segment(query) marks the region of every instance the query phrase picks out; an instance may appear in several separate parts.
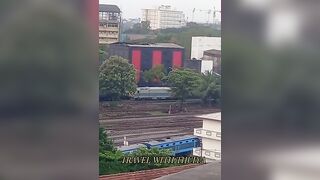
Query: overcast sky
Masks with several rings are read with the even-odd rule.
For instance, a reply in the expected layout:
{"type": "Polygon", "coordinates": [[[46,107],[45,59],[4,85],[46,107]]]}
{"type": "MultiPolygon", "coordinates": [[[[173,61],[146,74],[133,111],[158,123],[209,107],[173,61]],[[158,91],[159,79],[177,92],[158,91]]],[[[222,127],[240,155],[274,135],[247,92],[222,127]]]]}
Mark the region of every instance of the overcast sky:
{"type": "MultiPolygon", "coordinates": [[[[178,10],[183,11],[190,21],[192,18],[192,12],[194,8],[198,9],[199,10],[207,10],[216,8],[216,10],[221,10],[221,0],[100,0],[98,1],[102,4],[111,4],[118,5],[121,10],[123,13],[123,17],[126,18],[141,18],[142,13],[141,9],[148,8],[153,8],[160,5],[170,5],[178,10]]],[[[207,22],[208,18],[208,13],[207,13],[203,11],[196,11],[194,15],[194,21],[201,22],[207,22]]],[[[221,19],[220,17],[220,13],[216,13],[216,17],[217,19],[221,19]]],[[[212,23],[213,19],[212,13],[210,16],[210,23],[211,21],[212,23]]]]}

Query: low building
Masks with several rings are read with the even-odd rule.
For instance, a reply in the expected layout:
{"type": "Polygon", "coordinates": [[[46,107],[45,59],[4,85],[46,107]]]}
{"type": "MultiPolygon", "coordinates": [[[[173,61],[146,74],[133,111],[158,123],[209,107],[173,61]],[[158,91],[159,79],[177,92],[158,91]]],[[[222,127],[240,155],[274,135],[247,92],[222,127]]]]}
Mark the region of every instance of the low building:
{"type": "Polygon", "coordinates": [[[203,119],[203,127],[201,128],[195,128],[194,131],[194,135],[200,137],[202,140],[202,146],[197,148],[193,148],[193,155],[196,156],[205,157],[207,161],[208,162],[217,160],[221,161],[221,112],[217,113],[214,113],[201,116],[197,116],[202,119],[203,119]]]}
{"type": "Polygon", "coordinates": [[[116,42],[119,42],[120,38],[120,32],[121,16],[121,12],[118,6],[115,5],[101,4],[99,6],[99,44],[108,44],[116,42]]]}
{"type": "Polygon", "coordinates": [[[221,50],[221,37],[212,37],[199,36],[195,37],[192,37],[191,50],[191,59],[195,59],[199,60],[203,57],[204,53],[204,51],[211,50],[209,49],[221,50]]]}
{"type": "Polygon", "coordinates": [[[193,60],[197,60],[202,61],[201,64],[201,72],[204,73],[205,71],[209,71],[213,70],[215,72],[219,74],[221,74],[221,37],[208,37],[201,36],[197,37],[192,37],[191,52],[191,59],[193,60]]]}
{"type": "Polygon", "coordinates": [[[178,68],[183,67],[184,51],[184,47],[171,43],[166,43],[144,44],[117,43],[112,43],[114,44],[110,44],[109,51],[109,56],[119,56],[129,60],[129,63],[133,64],[135,68],[136,72],[136,79],[139,86],[143,86],[146,84],[141,77],[144,71],[149,70],[158,65],[163,65],[166,71],[168,72],[172,70],[172,68],[178,68]]]}
{"type": "Polygon", "coordinates": [[[157,8],[153,9],[143,9],[142,12],[142,21],[148,21],[150,22],[150,26],[152,30],[158,29],[173,28],[180,28],[184,26],[186,26],[185,16],[183,12],[182,11],[178,11],[167,5],[162,5],[157,8]]]}
{"type": "Polygon", "coordinates": [[[204,51],[203,56],[201,59],[201,71],[202,73],[206,71],[212,71],[218,74],[221,74],[221,51],[219,50],[213,49],[209,49],[211,50],[204,51]]]}

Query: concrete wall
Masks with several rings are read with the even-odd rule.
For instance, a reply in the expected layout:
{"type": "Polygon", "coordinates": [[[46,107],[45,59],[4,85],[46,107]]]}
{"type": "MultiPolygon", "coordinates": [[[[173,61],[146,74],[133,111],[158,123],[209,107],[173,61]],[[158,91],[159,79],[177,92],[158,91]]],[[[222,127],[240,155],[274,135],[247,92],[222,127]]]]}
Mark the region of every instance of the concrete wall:
{"type": "Polygon", "coordinates": [[[221,121],[209,120],[204,120],[203,123],[203,129],[211,130],[212,131],[221,132],[221,121]]]}
{"type": "Polygon", "coordinates": [[[214,62],[210,60],[201,60],[201,72],[203,73],[207,71],[212,71],[213,69],[214,62]]]}
{"type": "Polygon", "coordinates": [[[191,52],[191,59],[195,58],[198,59],[202,58],[203,56],[204,51],[212,49],[221,50],[221,37],[206,37],[202,36],[200,37],[192,37],[191,52]]]}
{"type": "Polygon", "coordinates": [[[202,147],[203,149],[212,150],[221,150],[221,141],[217,140],[210,139],[206,138],[202,138],[202,147]]]}

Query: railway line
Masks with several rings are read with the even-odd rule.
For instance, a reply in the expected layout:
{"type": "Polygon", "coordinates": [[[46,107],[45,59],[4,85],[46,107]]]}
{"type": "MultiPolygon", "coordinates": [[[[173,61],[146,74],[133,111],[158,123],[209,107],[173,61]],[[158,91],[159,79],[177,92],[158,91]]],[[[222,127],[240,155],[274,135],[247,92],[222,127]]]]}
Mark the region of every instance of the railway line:
{"type": "Polygon", "coordinates": [[[160,115],[144,114],[149,111],[165,111],[169,105],[177,101],[167,100],[164,101],[130,101],[124,102],[124,104],[117,108],[109,107],[100,107],[100,114],[99,118],[100,126],[105,128],[109,137],[114,141],[115,145],[119,146],[123,145],[123,140],[125,136],[130,144],[142,143],[147,141],[161,139],[178,136],[189,135],[193,135],[194,128],[198,128],[202,127],[202,119],[195,116],[219,111],[219,109],[209,108],[201,108],[201,106],[195,105],[191,101],[190,109],[193,110],[187,113],[169,115],[165,114],[160,115]]]}
{"type": "Polygon", "coordinates": [[[109,137],[113,139],[115,144],[118,146],[123,144],[123,139],[125,135],[130,144],[140,143],[154,139],[159,139],[173,137],[173,136],[192,135],[193,133],[193,129],[198,128],[202,126],[202,120],[193,116],[189,115],[180,115],[182,116],[164,117],[160,117],[138,118],[116,119],[110,120],[100,120],[100,126],[106,128],[109,137]]]}

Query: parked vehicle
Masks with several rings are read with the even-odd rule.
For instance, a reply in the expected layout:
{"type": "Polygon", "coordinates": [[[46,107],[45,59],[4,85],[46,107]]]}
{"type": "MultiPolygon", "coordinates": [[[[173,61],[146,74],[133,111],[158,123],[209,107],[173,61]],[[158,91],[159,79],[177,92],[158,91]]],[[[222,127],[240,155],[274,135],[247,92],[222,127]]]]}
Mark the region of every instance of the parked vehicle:
{"type": "Polygon", "coordinates": [[[171,99],[173,96],[170,87],[138,87],[136,92],[133,97],[134,97],[135,100],[150,99],[171,99]]]}

